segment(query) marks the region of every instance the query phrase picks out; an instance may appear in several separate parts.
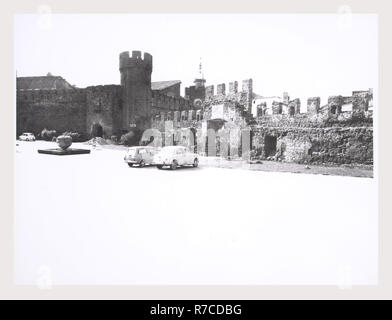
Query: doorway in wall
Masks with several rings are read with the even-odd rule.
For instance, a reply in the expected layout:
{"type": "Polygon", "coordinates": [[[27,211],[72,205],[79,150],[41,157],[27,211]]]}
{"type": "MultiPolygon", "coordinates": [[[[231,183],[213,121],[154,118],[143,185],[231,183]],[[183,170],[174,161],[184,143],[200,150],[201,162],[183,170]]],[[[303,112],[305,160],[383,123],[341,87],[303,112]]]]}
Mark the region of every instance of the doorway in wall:
{"type": "Polygon", "coordinates": [[[92,127],[91,134],[91,135],[93,138],[96,137],[102,137],[103,135],[103,129],[101,125],[97,123],[94,123],[92,127]]]}
{"type": "Polygon", "coordinates": [[[265,155],[266,157],[275,155],[277,151],[277,138],[278,137],[274,136],[267,135],[266,137],[265,135],[264,147],[265,155]]]}

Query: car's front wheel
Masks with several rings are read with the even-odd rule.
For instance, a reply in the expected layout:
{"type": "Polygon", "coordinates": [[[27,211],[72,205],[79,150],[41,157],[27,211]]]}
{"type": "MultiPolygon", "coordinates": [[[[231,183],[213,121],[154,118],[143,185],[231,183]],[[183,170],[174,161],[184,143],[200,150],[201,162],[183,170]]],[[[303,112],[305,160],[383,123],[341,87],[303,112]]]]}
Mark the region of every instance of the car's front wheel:
{"type": "Polygon", "coordinates": [[[128,163],[128,165],[129,167],[133,167],[133,164],[132,163],[128,163]]]}
{"type": "Polygon", "coordinates": [[[195,158],[193,163],[193,167],[198,167],[198,164],[199,162],[197,158],[195,158]]]}
{"type": "Polygon", "coordinates": [[[139,164],[140,167],[144,167],[145,165],[145,164],[144,160],[141,160],[139,164]]]}
{"type": "Polygon", "coordinates": [[[176,170],[178,166],[178,164],[176,160],[173,160],[172,165],[171,163],[171,168],[172,170],[176,170]]]}
{"type": "Polygon", "coordinates": [[[157,165],[158,170],[159,169],[162,169],[164,167],[161,165],[157,165]]]}

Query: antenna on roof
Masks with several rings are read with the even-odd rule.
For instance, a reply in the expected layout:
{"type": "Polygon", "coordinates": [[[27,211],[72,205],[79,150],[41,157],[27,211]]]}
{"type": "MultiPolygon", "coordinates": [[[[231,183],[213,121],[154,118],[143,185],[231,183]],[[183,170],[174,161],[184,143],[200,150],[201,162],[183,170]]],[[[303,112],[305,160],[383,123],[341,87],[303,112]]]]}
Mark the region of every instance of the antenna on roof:
{"type": "Polygon", "coordinates": [[[202,69],[202,59],[200,56],[199,71],[199,72],[201,79],[204,79],[204,75],[202,69]]]}

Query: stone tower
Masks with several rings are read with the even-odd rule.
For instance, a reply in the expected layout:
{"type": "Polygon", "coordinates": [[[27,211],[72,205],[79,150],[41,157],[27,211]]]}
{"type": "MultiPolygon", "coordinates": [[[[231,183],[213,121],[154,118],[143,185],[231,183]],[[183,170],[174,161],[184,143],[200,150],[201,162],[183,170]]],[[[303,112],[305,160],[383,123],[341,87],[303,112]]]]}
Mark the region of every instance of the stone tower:
{"type": "Polygon", "coordinates": [[[144,130],[150,127],[151,91],[152,56],[148,53],[144,53],[143,58],[140,51],[132,51],[132,56],[130,57],[128,51],[120,54],[119,64],[119,68],[121,76],[122,98],[122,131],[129,131],[133,128],[137,127],[139,129],[144,130]]]}

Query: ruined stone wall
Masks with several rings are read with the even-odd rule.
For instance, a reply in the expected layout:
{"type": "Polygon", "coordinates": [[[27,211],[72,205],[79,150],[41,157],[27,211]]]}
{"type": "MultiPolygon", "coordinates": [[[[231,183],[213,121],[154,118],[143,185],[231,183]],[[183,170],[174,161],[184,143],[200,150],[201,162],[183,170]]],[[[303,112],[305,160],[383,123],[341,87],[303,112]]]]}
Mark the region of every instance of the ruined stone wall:
{"type": "Polygon", "coordinates": [[[292,105],[288,111],[281,114],[275,112],[271,115],[266,115],[259,111],[254,125],[252,127],[253,137],[252,141],[253,151],[256,158],[282,160],[290,162],[349,164],[353,163],[360,164],[373,164],[373,112],[369,108],[372,98],[372,90],[354,92],[351,97],[335,96],[329,97],[327,105],[320,107],[320,97],[309,98],[307,102],[307,113],[297,113],[299,101],[292,105]],[[345,105],[352,105],[351,110],[346,112],[341,109],[345,105]]]}
{"type": "MultiPolygon", "coordinates": [[[[209,86],[207,98],[203,103],[202,110],[162,112],[153,118],[153,127],[159,129],[162,133],[165,129],[165,121],[173,120],[174,128],[202,128],[204,123],[204,130],[213,129],[218,136],[225,130],[231,131],[251,129],[251,140],[252,156],[261,159],[270,159],[301,163],[334,164],[373,164],[373,112],[364,107],[355,107],[349,112],[344,112],[333,106],[352,102],[353,97],[330,97],[328,105],[320,107],[319,98],[310,98],[308,102],[309,113],[300,113],[300,99],[295,99],[283,105],[288,109],[284,112],[275,112],[270,115],[261,114],[254,120],[246,110],[246,105],[241,104],[241,96],[238,92],[225,94],[225,86],[219,86],[218,94],[214,94],[213,86],[209,86]]],[[[358,98],[359,102],[363,105],[371,100],[365,93],[361,93],[358,98]]],[[[240,137],[230,141],[230,148],[238,146],[240,137]]],[[[215,145],[219,156],[221,138],[217,138],[215,145]]],[[[274,107],[282,107],[281,104],[274,107]]]]}
{"type": "Polygon", "coordinates": [[[246,111],[251,112],[252,103],[253,99],[253,83],[251,78],[247,80],[243,80],[242,85],[242,91],[238,91],[238,81],[230,82],[228,87],[229,89],[227,93],[225,84],[218,84],[216,95],[214,85],[207,86],[205,89],[205,99],[202,105],[206,106],[226,102],[237,102],[238,104],[243,106],[246,111]]]}
{"type": "Polygon", "coordinates": [[[189,110],[162,112],[152,117],[152,128],[159,130],[162,134],[162,139],[165,140],[165,135],[170,134],[171,129],[175,130],[178,134],[181,130],[188,129],[195,133],[194,138],[194,144],[198,143],[198,146],[194,146],[194,151],[203,154],[222,156],[228,156],[228,150],[224,151],[225,144],[222,142],[229,137],[230,149],[232,154],[238,155],[241,143],[241,129],[247,128],[247,119],[244,115],[245,111],[245,107],[238,104],[238,101],[225,100],[223,94],[218,104],[214,104],[217,100],[210,100],[203,102],[203,109],[197,110],[189,110]],[[207,134],[209,129],[212,129],[216,135],[214,141],[207,141],[207,134]],[[196,138],[196,133],[201,135],[196,138]]]}
{"type": "Polygon", "coordinates": [[[87,113],[86,120],[86,127],[88,135],[91,136],[93,127],[93,125],[100,125],[103,130],[103,137],[109,138],[113,135],[118,135],[122,133],[122,128],[121,117],[122,113],[121,86],[117,85],[107,85],[103,86],[92,86],[86,88],[87,113]]]}
{"type": "Polygon", "coordinates": [[[282,114],[264,115],[256,118],[255,121],[259,126],[268,127],[296,128],[297,127],[337,127],[366,126],[373,127],[373,116],[371,112],[356,113],[352,112],[343,112],[336,114],[331,114],[326,112],[324,113],[308,114],[308,113],[289,115],[291,114],[282,114]]]}
{"type": "Polygon", "coordinates": [[[282,160],[290,162],[304,163],[331,164],[373,164],[373,127],[335,127],[313,128],[309,127],[297,128],[289,128],[277,127],[273,128],[263,127],[254,127],[252,130],[252,145],[256,158],[264,159],[272,158],[276,160],[282,160]],[[268,140],[272,137],[276,139],[276,152],[273,154],[266,153],[272,147],[268,145],[268,140]]]}
{"type": "Polygon", "coordinates": [[[201,126],[201,121],[205,120],[205,116],[203,110],[195,110],[191,109],[191,110],[162,111],[156,114],[151,118],[152,128],[157,129],[163,132],[165,129],[165,123],[168,121],[172,122],[174,128],[197,128],[201,126]]]}
{"type": "Polygon", "coordinates": [[[31,132],[37,135],[45,128],[56,131],[60,134],[66,131],[78,132],[84,135],[87,135],[86,126],[86,112],[87,106],[85,89],[65,89],[63,90],[38,90],[24,91],[18,90],[16,99],[17,115],[17,136],[24,132],[31,132]]]}

